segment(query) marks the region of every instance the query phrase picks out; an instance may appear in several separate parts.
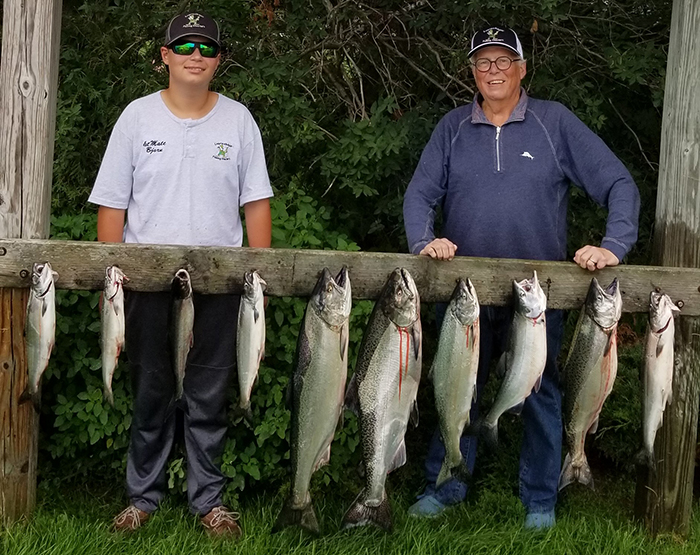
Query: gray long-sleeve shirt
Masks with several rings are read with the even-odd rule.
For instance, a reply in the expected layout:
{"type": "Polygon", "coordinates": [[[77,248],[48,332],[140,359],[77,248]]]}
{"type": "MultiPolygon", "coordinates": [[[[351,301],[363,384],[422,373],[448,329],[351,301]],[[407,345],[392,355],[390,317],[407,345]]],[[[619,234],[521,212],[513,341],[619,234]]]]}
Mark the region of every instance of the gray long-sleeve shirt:
{"type": "Polygon", "coordinates": [[[621,260],[636,242],[640,200],[638,190],[629,172],[603,141],[571,112],[559,103],[529,98],[522,89],[519,102],[507,122],[500,127],[493,125],[486,117],[477,101],[450,111],[438,124],[425,148],[404,198],[404,220],[410,251],[416,254],[434,238],[434,219],[437,206],[443,207],[443,235],[458,246],[457,255],[472,256],[548,260],[564,260],[566,256],[567,201],[570,183],[580,187],[600,205],[608,209],[606,232],[600,246],[610,250],[621,260]]]}

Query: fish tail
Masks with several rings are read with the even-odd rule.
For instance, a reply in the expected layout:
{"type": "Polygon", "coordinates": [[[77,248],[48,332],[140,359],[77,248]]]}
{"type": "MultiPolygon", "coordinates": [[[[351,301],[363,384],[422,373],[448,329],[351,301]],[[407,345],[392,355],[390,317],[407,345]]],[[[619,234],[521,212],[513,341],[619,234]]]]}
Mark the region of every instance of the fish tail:
{"type": "Polygon", "coordinates": [[[570,453],[567,453],[559,479],[558,489],[560,491],[567,486],[575,482],[578,482],[587,486],[595,490],[591,469],[584,454],[582,463],[579,465],[574,465],[570,453]]]}
{"type": "Polygon", "coordinates": [[[39,413],[41,409],[41,395],[39,390],[31,392],[28,384],[18,400],[20,404],[31,401],[37,413],[39,413]]]}
{"type": "Polygon", "coordinates": [[[372,524],[388,532],[393,531],[393,524],[391,514],[391,509],[388,497],[385,496],[379,505],[375,506],[367,506],[364,497],[364,492],[363,490],[348,510],[343,518],[342,529],[352,528],[372,524]]]}
{"type": "Polygon", "coordinates": [[[103,395],[104,399],[108,402],[111,407],[114,408],[114,401],[113,392],[111,388],[112,387],[105,384],[103,390],[103,395]]]}
{"type": "Polygon", "coordinates": [[[656,462],[654,452],[644,447],[643,447],[635,454],[633,459],[635,464],[639,466],[645,466],[649,468],[652,472],[656,472],[656,462]]]}
{"type": "Polygon", "coordinates": [[[272,529],[273,533],[278,532],[287,527],[292,526],[298,526],[315,534],[320,533],[320,529],[315,512],[311,503],[310,498],[308,503],[301,507],[297,508],[293,507],[291,496],[285,504],[277,518],[272,529]]]}
{"type": "Polygon", "coordinates": [[[234,410],[234,416],[237,418],[243,418],[248,424],[253,425],[253,414],[250,399],[247,403],[241,404],[237,406],[234,410]]]}
{"type": "Polygon", "coordinates": [[[447,481],[453,478],[463,483],[470,483],[472,476],[465,461],[462,458],[457,465],[450,466],[447,460],[444,461],[440,471],[436,480],[436,488],[438,488],[447,481]]]}

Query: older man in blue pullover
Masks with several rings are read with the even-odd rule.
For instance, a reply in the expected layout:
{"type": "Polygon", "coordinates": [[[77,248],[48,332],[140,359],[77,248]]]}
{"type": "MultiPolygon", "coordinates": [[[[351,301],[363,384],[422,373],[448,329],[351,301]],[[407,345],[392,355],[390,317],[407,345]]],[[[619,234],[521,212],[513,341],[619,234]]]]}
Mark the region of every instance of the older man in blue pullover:
{"type": "MultiPolygon", "coordinates": [[[[514,30],[503,27],[490,27],[474,34],[469,55],[478,92],[473,102],[449,112],[438,124],[424,150],[403,202],[405,226],[411,252],[450,261],[455,255],[544,260],[565,260],[568,189],[571,183],[583,189],[594,201],[608,209],[606,232],[600,246],[585,245],[575,253],[574,262],[591,271],[618,264],[637,240],[639,193],[631,175],[603,141],[562,104],[530,98],[520,84],[527,71],[521,44],[514,30]],[[434,219],[438,205],[442,208],[443,222],[440,238],[435,236],[434,219]]],[[[520,460],[520,498],[527,512],[525,527],[543,530],[554,525],[562,441],[561,399],[557,361],[563,330],[563,312],[550,309],[547,313],[548,358],[540,390],[527,398],[522,413],[524,429],[520,460]]],[[[440,436],[436,430],[426,460],[427,488],[408,512],[415,516],[434,516],[465,498],[468,486],[454,479],[436,489],[435,483],[445,452],[440,436]]],[[[489,364],[504,348],[511,316],[508,308],[482,307],[478,391],[487,380],[489,364]]],[[[464,435],[461,448],[469,470],[473,470],[476,453],[476,438],[464,435]]],[[[478,408],[473,407],[472,420],[478,408]]]]}

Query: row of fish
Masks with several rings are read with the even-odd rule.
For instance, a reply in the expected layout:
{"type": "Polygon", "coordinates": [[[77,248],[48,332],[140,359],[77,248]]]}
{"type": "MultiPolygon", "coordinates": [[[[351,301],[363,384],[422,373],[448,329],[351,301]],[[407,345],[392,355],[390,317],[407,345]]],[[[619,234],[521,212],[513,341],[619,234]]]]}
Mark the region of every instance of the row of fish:
{"type": "MultiPolygon", "coordinates": [[[[419,292],[407,269],[395,269],[378,298],[363,337],[353,377],[346,389],[351,285],[345,266],[335,277],[324,268],[308,303],[297,341],[297,352],[291,384],[291,447],[292,481],[290,494],[275,524],[275,530],[295,524],[316,532],[320,528],[309,496],[312,473],[329,461],[332,441],[345,407],[359,415],[366,484],[343,518],[344,528],[373,523],[389,531],[393,525],[385,485],[388,473],[406,463],[405,433],[409,422],[418,423],[416,400],[421,373],[422,339],[419,292]]],[[[505,412],[519,412],[530,393],[539,389],[547,357],[546,298],[535,273],[532,278],[513,282],[514,311],[507,346],[496,368],[502,383],[490,410],[476,422],[469,422],[471,407],[476,400],[480,334],[478,297],[470,280],[459,280],[448,304],[430,374],[446,453],[437,481],[437,486],[454,476],[465,482],[470,476],[458,446],[463,432],[478,433],[492,449],[498,445],[498,421],[505,412]]],[[[559,480],[560,490],[574,481],[594,485],[584,448],[586,435],[596,431],[602,406],[613,387],[617,371],[617,324],[621,314],[622,302],[617,278],[605,289],[593,277],[563,370],[564,382],[563,416],[567,453],[559,480]]],[[[654,467],[653,443],[671,395],[675,306],[667,295],[651,292],[643,384],[643,445],[636,462],[654,467]]],[[[34,265],[26,325],[29,383],[22,398],[39,406],[39,383],[53,347],[55,324],[55,274],[48,263],[34,265]]],[[[255,271],[246,273],[238,318],[237,350],[240,393],[239,410],[250,421],[250,400],[265,347],[264,281],[255,271]]],[[[113,404],[111,381],[124,341],[124,273],[114,265],[106,269],[102,308],[102,359],[105,399],[113,404]]],[[[194,309],[190,276],[184,268],[176,273],[172,283],[171,339],[177,398],[182,395],[187,357],[193,343],[194,309]]]]}
{"type": "MultiPolygon", "coordinates": [[[[31,289],[27,307],[25,334],[27,347],[28,381],[26,389],[20,398],[20,403],[31,399],[38,413],[40,409],[40,380],[47,367],[55,339],[55,284],[58,274],[52,270],[50,262],[33,264],[31,289]]],[[[266,284],[254,270],[244,275],[244,293],[241,298],[238,320],[237,350],[240,391],[240,411],[250,420],[250,395],[257,376],[259,365],[264,353],[265,336],[264,299],[263,294],[266,284]]],[[[100,311],[101,325],[100,345],[105,401],[114,406],[112,380],[125,340],[124,283],[130,281],[118,266],[108,266],[106,270],[100,311]]],[[[193,345],[194,332],[194,309],[193,292],[190,275],[186,269],[181,269],[176,272],[172,281],[172,300],[169,335],[172,367],[175,375],[176,399],[182,398],[188,355],[193,345]]]]}

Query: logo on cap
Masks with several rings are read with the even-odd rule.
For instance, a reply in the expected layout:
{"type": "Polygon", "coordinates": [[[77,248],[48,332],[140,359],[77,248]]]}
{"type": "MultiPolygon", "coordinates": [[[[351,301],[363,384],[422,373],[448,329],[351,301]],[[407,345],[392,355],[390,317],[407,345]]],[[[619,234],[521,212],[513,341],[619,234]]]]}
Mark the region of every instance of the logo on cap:
{"type": "Polygon", "coordinates": [[[188,23],[182,26],[185,27],[198,27],[200,28],[205,26],[199,24],[199,20],[203,17],[201,14],[195,13],[190,13],[192,14],[187,14],[186,17],[188,19],[188,23]]]}
{"type": "Polygon", "coordinates": [[[486,33],[488,36],[489,40],[493,40],[492,41],[497,39],[497,36],[501,29],[491,28],[486,31],[486,33]]]}

